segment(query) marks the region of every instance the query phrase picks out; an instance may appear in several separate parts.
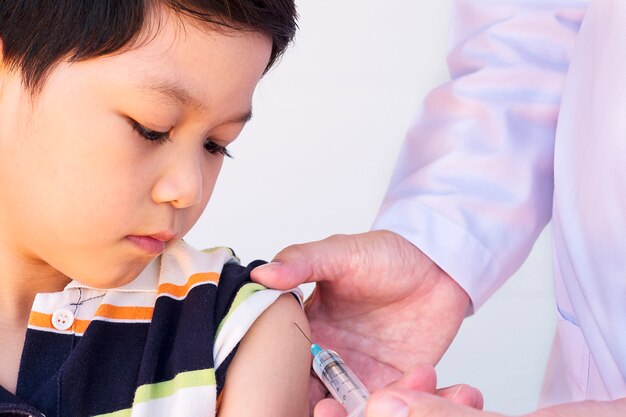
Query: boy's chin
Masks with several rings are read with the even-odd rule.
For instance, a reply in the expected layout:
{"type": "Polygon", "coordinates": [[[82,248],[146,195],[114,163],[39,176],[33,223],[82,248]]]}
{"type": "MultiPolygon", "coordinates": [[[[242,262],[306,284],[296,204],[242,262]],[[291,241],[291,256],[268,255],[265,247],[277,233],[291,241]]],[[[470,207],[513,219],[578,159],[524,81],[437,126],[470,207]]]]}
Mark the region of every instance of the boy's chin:
{"type": "Polygon", "coordinates": [[[96,274],[85,274],[83,279],[77,278],[76,280],[82,284],[93,288],[102,289],[109,289],[123,287],[133,282],[146,268],[154,259],[143,258],[128,265],[113,266],[108,270],[100,271],[96,274]]]}

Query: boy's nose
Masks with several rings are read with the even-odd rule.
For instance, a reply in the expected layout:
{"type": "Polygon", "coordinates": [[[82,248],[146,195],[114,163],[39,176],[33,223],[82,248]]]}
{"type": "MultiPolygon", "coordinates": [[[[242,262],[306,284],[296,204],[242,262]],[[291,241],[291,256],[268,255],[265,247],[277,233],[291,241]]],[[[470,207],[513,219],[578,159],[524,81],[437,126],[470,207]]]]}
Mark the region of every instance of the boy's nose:
{"type": "Polygon", "coordinates": [[[191,207],[198,204],[202,201],[203,193],[203,172],[201,162],[195,158],[180,158],[172,162],[171,166],[165,170],[163,175],[156,182],[152,190],[152,199],[157,203],[168,203],[179,209],[191,207]]]}

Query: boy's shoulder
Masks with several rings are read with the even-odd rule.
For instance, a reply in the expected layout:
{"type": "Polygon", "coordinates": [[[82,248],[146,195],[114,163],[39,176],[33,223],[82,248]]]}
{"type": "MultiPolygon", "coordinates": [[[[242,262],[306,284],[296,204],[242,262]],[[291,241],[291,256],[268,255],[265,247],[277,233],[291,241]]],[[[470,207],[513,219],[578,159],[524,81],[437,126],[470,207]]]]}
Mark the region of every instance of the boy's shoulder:
{"type": "Polygon", "coordinates": [[[224,271],[234,268],[240,270],[245,269],[242,265],[232,249],[225,247],[217,247],[199,250],[182,240],[164,252],[160,257],[158,263],[158,281],[160,290],[164,285],[185,286],[192,286],[201,282],[211,281],[217,284],[224,271]]]}
{"type": "Polygon", "coordinates": [[[224,246],[220,246],[203,249],[198,249],[183,240],[181,240],[161,254],[161,265],[165,268],[180,268],[185,271],[192,271],[196,269],[211,270],[221,271],[222,266],[228,263],[240,263],[239,259],[231,248],[224,246]]]}
{"type": "MultiPolygon", "coordinates": [[[[216,247],[208,249],[198,250],[184,241],[180,241],[161,255],[159,265],[152,270],[158,276],[153,278],[157,283],[157,297],[171,298],[182,301],[187,298],[190,293],[207,292],[207,296],[215,301],[215,312],[218,317],[227,315],[232,306],[237,306],[250,297],[259,292],[274,292],[259,284],[251,281],[250,275],[252,270],[266,261],[256,260],[246,265],[242,265],[232,249],[225,247],[216,247]]],[[[301,298],[299,291],[293,291],[297,297],[301,298]]]]}

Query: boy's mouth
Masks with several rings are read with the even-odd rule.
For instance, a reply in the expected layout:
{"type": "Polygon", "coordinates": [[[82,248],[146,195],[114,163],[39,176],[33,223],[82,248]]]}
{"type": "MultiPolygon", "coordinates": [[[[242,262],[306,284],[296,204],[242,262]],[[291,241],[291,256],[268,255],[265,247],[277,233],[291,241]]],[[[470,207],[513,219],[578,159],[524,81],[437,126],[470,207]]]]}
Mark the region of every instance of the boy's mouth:
{"type": "Polygon", "coordinates": [[[176,234],[168,232],[161,232],[151,235],[130,235],[126,238],[133,244],[144,252],[151,255],[157,255],[165,250],[166,243],[176,238],[176,234]]]}

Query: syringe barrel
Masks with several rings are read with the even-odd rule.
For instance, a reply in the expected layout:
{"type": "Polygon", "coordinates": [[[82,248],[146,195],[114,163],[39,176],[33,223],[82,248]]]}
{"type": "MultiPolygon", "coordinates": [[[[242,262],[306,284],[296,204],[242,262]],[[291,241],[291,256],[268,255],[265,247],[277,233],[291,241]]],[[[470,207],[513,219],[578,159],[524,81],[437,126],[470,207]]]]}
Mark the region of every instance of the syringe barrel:
{"type": "Polygon", "coordinates": [[[369,394],[365,386],[345,364],[336,352],[328,349],[323,349],[314,357],[313,364],[313,368],[315,372],[336,400],[342,404],[348,413],[350,417],[360,417],[364,412],[364,407],[369,394]]]}

